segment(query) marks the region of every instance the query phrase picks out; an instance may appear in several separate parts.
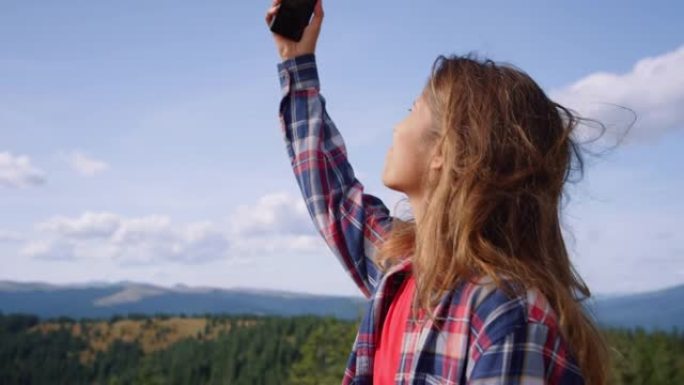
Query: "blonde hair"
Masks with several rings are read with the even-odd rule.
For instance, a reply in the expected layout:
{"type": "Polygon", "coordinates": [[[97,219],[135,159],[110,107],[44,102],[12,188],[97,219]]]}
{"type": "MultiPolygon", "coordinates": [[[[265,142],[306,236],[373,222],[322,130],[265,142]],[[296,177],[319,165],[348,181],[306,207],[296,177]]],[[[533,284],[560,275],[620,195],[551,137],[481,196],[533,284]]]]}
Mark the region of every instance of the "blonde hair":
{"type": "Polygon", "coordinates": [[[502,276],[520,284],[523,289],[536,288],[544,294],[557,314],[562,335],[567,340],[588,384],[604,385],[610,376],[609,350],[602,333],[583,309],[581,301],[590,297],[591,292],[571,263],[561,231],[560,214],[565,182],[577,171],[582,175],[584,166],[579,144],[573,137],[573,131],[581,118],[568,109],[550,99],[529,75],[509,64],[498,64],[488,59],[481,61],[469,54],[464,56],[437,56],[424,91],[436,124],[426,136],[444,158],[443,166],[423,181],[426,204],[418,227],[414,219],[395,219],[389,236],[376,255],[375,261],[383,272],[410,254],[417,287],[413,310],[414,318],[418,307],[433,318],[432,310],[441,297],[458,283],[484,275],[491,277],[498,287],[509,292],[509,285],[502,285],[502,276]]]}

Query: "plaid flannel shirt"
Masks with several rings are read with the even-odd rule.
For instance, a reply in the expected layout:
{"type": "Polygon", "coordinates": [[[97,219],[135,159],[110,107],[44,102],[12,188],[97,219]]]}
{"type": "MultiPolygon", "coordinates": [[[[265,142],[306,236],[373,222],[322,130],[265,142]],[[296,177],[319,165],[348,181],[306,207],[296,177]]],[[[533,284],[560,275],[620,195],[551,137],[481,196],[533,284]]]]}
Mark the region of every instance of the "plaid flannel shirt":
{"type": "MultiPolygon", "coordinates": [[[[379,198],[366,193],[348,161],[344,140],[325,109],[326,101],[321,94],[315,55],[307,54],[282,61],[277,65],[282,93],[279,115],[287,150],[295,176],[314,224],[334,254],[369,302],[350,353],[341,384],[372,384],[374,351],[382,328],[383,318],[394,295],[411,267],[410,257],[382,274],[372,260],[381,243],[387,237],[392,221],[389,211],[379,198]]],[[[403,339],[399,368],[395,376],[395,384],[584,384],[583,378],[567,344],[559,332],[556,315],[543,295],[534,289],[517,298],[508,297],[484,276],[479,282],[459,285],[443,296],[435,311],[437,321],[423,324],[407,321],[403,339]]]]}

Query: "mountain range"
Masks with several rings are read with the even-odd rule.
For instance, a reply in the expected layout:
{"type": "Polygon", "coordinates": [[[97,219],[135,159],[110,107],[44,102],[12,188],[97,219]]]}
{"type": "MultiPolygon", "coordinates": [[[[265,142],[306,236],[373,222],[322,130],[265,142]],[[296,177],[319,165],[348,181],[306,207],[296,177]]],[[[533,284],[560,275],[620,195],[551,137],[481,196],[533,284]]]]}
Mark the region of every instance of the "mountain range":
{"type": "MultiPolygon", "coordinates": [[[[188,315],[214,313],[290,316],[308,314],[333,317],[350,320],[357,320],[362,316],[368,301],[364,297],[320,295],[263,289],[239,288],[192,287],[180,284],[170,287],[130,281],[109,282],[94,282],[60,285],[38,282],[21,282],[0,280],[0,313],[31,313],[43,318],[69,317],[74,318],[108,318],[115,315],[138,314],[184,314],[188,315]]],[[[684,331],[684,284],[663,290],[634,294],[598,296],[587,305],[602,326],[631,328],[640,327],[649,330],[659,329],[669,331],[674,328],[684,331]]]]}

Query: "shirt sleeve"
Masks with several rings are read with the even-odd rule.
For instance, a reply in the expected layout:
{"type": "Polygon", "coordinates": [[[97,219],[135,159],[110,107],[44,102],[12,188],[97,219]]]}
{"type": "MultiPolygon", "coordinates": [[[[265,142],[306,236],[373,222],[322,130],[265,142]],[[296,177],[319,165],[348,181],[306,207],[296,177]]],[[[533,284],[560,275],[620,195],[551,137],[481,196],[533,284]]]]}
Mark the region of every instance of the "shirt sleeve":
{"type": "MultiPolygon", "coordinates": [[[[483,343],[484,348],[479,347],[474,350],[472,356],[472,368],[467,376],[467,385],[512,385],[516,384],[533,385],[576,385],[585,384],[581,372],[570,355],[566,344],[559,334],[550,332],[549,327],[540,323],[529,322],[527,325],[518,327],[499,338],[494,339],[491,343],[483,343]]],[[[488,341],[487,336],[479,336],[478,341],[488,341]]]]}
{"type": "Polygon", "coordinates": [[[320,83],[314,54],[305,54],[278,63],[278,67],[282,96],[279,112],[281,126],[293,171],[314,224],[334,254],[365,296],[369,298],[377,286],[380,273],[372,258],[388,234],[392,219],[387,208],[379,198],[364,192],[364,186],[356,177],[348,160],[344,140],[325,109],[326,102],[320,91],[320,83]]]}

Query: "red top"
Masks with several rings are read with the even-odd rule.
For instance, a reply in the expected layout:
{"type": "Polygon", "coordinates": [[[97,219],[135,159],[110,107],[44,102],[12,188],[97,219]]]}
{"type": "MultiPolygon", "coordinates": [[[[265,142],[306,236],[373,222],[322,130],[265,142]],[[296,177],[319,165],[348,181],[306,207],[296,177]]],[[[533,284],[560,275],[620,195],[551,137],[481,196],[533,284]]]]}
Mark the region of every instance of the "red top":
{"type": "Polygon", "coordinates": [[[409,274],[402,284],[391,303],[384,321],[378,345],[375,352],[373,375],[373,385],[391,385],[395,384],[394,377],[398,370],[405,326],[409,316],[415,287],[415,283],[413,275],[409,274]]]}

